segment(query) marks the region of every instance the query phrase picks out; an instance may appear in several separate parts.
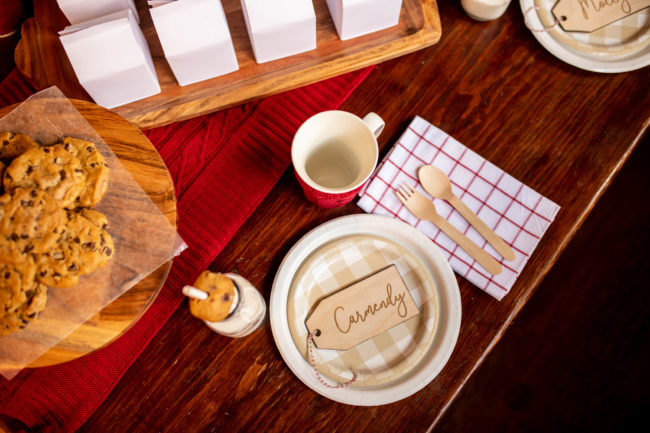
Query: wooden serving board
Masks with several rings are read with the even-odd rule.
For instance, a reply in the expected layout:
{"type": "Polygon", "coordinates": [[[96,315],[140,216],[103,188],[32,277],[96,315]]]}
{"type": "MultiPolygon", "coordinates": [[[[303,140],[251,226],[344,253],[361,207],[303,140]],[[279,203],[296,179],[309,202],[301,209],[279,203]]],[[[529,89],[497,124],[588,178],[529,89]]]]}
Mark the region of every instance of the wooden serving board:
{"type": "MultiPolygon", "coordinates": [[[[141,128],[150,128],[201,115],[245,102],[302,86],[397,57],[437,43],[442,33],[436,0],[404,0],[398,26],[342,42],[338,37],[325,0],[314,0],[317,23],[317,49],[297,55],[262,64],[255,62],[239,0],[221,0],[226,14],[240,68],[235,72],[187,86],[178,86],[165,59],[150,16],[145,0],[136,0],[142,28],[151,51],[162,93],[112,109],[141,128]]],[[[58,32],[69,24],[58,7],[56,0],[41,0],[34,3],[34,18],[26,21],[22,28],[22,39],[14,53],[18,68],[43,88],[56,85],[70,98],[92,100],[79,84],[58,37],[58,32]]]]}
{"type": "MultiPolygon", "coordinates": [[[[173,182],[165,165],[157,151],[139,129],[117,114],[89,102],[77,100],[70,100],[75,107],[93,127],[120,160],[122,164],[174,227],[176,226],[176,200],[173,182]]],[[[171,267],[170,260],[139,282],[62,340],[55,346],[31,363],[29,367],[38,367],[52,365],[76,359],[105,345],[121,335],[142,316],[157,295],[164,282],[171,267]]],[[[4,116],[16,106],[0,108],[0,117],[4,116]]]]}

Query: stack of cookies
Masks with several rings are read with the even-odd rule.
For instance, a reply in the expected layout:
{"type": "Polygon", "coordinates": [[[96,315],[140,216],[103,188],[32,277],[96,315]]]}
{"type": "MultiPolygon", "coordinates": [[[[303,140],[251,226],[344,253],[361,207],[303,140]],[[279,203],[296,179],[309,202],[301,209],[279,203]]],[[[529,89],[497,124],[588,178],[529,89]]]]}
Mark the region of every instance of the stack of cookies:
{"type": "Polygon", "coordinates": [[[53,145],[43,146],[24,134],[0,132],[0,174],[2,181],[0,188],[0,335],[12,333],[36,319],[46,304],[48,288],[66,288],[76,285],[80,276],[89,274],[102,266],[113,257],[114,250],[113,242],[108,230],[108,221],[104,215],[91,207],[100,201],[107,189],[109,172],[105,159],[92,142],[68,137],[53,145]]]}

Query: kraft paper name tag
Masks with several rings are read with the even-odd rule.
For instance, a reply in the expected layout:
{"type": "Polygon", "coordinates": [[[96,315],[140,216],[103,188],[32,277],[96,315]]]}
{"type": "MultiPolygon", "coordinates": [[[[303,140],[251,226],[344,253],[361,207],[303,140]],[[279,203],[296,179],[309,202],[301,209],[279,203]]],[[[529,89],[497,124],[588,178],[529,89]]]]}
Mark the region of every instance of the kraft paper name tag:
{"type": "Polygon", "coordinates": [[[552,13],[558,21],[563,30],[568,31],[574,31],[591,32],[650,6],[650,0],[559,0],[552,9],[552,13]]]}
{"type": "Polygon", "coordinates": [[[314,344],[320,349],[329,349],[346,350],[387,330],[419,314],[418,308],[403,281],[395,265],[392,265],[370,276],[319,301],[315,308],[305,322],[310,333],[314,333],[314,344]]]}

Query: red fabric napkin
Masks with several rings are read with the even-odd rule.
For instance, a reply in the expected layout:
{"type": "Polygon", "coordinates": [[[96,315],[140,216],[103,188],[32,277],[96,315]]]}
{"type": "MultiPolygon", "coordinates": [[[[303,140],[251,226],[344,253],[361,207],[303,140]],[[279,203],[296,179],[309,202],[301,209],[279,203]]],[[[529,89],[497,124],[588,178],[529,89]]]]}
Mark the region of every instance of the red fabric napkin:
{"type": "MultiPolygon", "coordinates": [[[[0,378],[0,413],[19,420],[34,430],[50,432],[71,432],[79,428],[105,399],[125,372],[183,300],[181,289],[183,285],[194,280],[213,260],[267,194],[290,164],[290,146],[293,135],[301,123],[310,116],[320,111],[337,108],[370,72],[372,68],[361,70],[245,105],[145,132],[166,163],[174,181],[178,198],[178,231],[189,247],[176,259],[165,285],[154,303],[143,317],[123,336],[107,347],[74,361],[52,367],[24,370],[11,381],[0,378]]],[[[12,81],[8,97],[3,97],[3,88],[0,84],[0,101],[9,103],[19,87],[12,81]]]]}

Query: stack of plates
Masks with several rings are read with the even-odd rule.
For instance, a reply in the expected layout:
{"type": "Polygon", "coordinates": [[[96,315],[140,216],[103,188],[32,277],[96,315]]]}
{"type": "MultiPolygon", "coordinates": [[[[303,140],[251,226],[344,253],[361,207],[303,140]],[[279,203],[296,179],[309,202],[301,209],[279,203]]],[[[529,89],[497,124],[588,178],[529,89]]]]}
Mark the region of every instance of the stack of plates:
{"type": "Polygon", "coordinates": [[[629,71],[642,68],[650,64],[650,9],[644,9],[592,32],[566,32],[558,25],[554,25],[555,19],[551,10],[558,0],[520,0],[520,4],[530,27],[536,30],[548,29],[548,32],[533,32],[533,34],[546,49],[561,60],[580,68],[596,72],[605,72],[612,73],[629,71]],[[536,10],[529,9],[537,6],[536,10]]]}
{"type": "Polygon", "coordinates": [[[393,402],[409,396],[425,386],[437,375],[450,357],[459,333],[461,314],[461,302],[456,279],[448,263],[433,243],[415,228],[394,219],[375,215],[352,215],[330,221],[309,232],[292,248],[282,263],[274,281],[270,302],[271,325],[276,343],[286,363],[298,378],[315,391],[333,400],[353,405],[378,405],[393,402]],[[396,266],[420,310],[420,314],[346,351],[314,349],[315,369],[333,385],[350,380],[354,371],[358,375],[357,380],[349,387],[334,389],[325,386],[318,378],[308,356],[307,342],[308,332],[303,322],[320,298],[384,268],[389,265],[396,266]]]}

